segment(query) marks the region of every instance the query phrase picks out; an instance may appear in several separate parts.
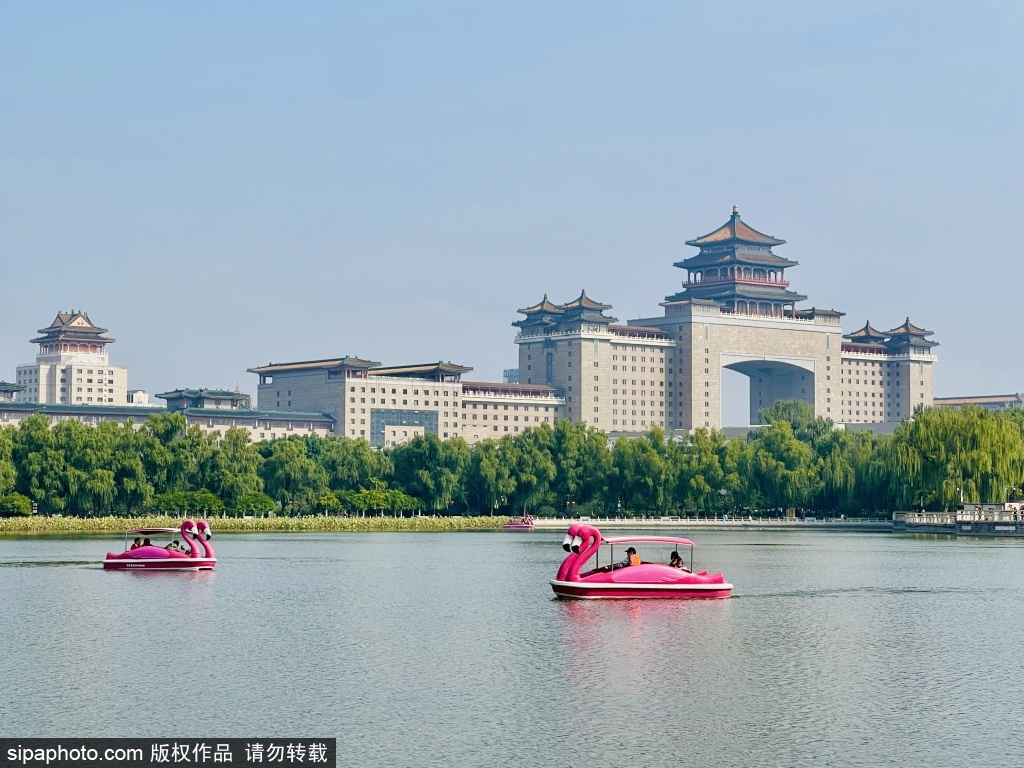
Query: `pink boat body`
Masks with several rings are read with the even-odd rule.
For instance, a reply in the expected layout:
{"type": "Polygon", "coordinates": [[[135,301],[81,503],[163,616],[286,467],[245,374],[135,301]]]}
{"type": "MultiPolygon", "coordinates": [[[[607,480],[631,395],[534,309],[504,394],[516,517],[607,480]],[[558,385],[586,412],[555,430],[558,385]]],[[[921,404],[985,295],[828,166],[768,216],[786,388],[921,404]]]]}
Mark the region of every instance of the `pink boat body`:
{"type": "Polygon", "coordinates": [[[502,525],[503,530],[522,531],[533,531],[535,527],[534,518],[530,515],[525,515],[524,517],[518,520],[511,520],[502,525]]]}
{"type": "Polygon", "coordinates": [[[679,546],[693,546],[693,542],[685,538],[666,536],[623,536],[603,538],[598,528],[587,525],[570,526],[564,545],[569,551],[551,584],[554,593],[560,597],[589,599],[628,598],[726,598],[732,595],[732,584],[726,582],[723,573],[710,574],[706,571],[692,573],[660,563],[643,563],[609,571],[597,568],[580,574],[581,569],[597,551],[602,543],[619,544],[630,542],[670,543],[679,546]]]}
{"type": "MultiPolygon", "coordinates": [[[[191,520],[185,520],[180,527],[181,538],[189,545],[189,553],[169,550],[158,546],[144,546],[117,554],[108,552],[102,568],[109,570],[155,570],[170,571],[193,570],[210,570],[215,567],[217,560],[212,548],[208,543],[195,540],[191,537],[198,532],[196,523],[191,520]]],[[[150,535],[176,533],[180,529],[154,528],[144,528],[128,531],[126,537],[131,534],[150,535]]],[[[205,521],[201,521],[201,527],[205,526],[204,532],[209,532],[209,526],[205,521]]]]}

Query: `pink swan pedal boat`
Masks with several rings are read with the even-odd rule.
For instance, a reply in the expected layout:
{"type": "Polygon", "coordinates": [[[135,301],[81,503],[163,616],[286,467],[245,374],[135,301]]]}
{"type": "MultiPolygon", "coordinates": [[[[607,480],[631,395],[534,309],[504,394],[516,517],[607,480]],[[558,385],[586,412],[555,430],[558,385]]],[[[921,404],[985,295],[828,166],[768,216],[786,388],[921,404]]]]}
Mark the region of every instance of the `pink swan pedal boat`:
{"type": "Polygon", "coordinates": [[[517,520],[510,520],[503,524],[502,529],[504,530],[517,531],[533,531],[535,527],[535,522],[532,515],[527,514],[517,520]]]}
{"type": "Polygon", "coordinates": [[[710,574],[706,571],[696,573],[655,562],[643,562],[625,567],[612,568],[614,554],[609,554],[609,565],[603,568],[596,567],[581,574],[582,569],[599,550],[602,544],[609,544],[613,552],[616,545],[659,543],[690,547],[690,562],[691,570],[694,543],[689,539],[670,536],[651,536],[635,535],[603,537],[598,529],[589,525],[570,526],[562,547],[569,553],[560,566],[556,576],[550,583],[556,596],[567,598],[595,599],[624,598],[729,598],[734,586],[726,581],[722,573],[710,574]]]}
{"type": "Polygon", "coordinates": [[[118,554],[108,552],[102,568],[109,570],[147,570],[178,571],[213,570],[217,561],[216,554],[209,540],[212,536],[209,524],[204,520],[197,523],[187,518],[179,528],[148,527],[128,530],[125,535],[125,551],[118,554]],[[129,549],[129,536],[138,536],[143,537],[173,535],[178,533],[189,548],[188,553],[168,549],[163,546],[143,546],[133,549],[129,549]]]}

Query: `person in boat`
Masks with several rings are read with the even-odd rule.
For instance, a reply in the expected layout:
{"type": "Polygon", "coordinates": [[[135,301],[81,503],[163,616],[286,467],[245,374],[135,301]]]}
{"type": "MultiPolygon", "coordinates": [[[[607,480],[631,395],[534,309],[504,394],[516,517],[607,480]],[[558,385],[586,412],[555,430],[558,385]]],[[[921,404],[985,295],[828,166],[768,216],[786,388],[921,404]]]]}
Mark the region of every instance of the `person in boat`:
{"type": "Polygon", "coordinates": [[[670,566],[684,571],[689,572],[689,569],[685,565],[678,551],[673,551],[670,556],[670,566]]]}
{"type": "Polygon", "coordinates": [[[134,550],[139,548],[143,546],[139,537],[135,537],[131,546],[129,550],[134,550]]]}
{"type": "Polygon", "coordinates": [[[149,537],[146,537],[143,541],[142,547],[143,546],[151,546],[151,541],[149,537]]]}
{"type": "Polygon", "coordinates": [[[641,561],[634,547],[629,547],[626,551],[626,555],[623,561],[611,564],[600,569],[601,572],[608,572],[631,566],[632,565],[639,565],[641,561]]]}
{"type": "Polygon", "coordinates": [[[165,548],[171,551],[178,552],[182,552],[183,550],[178,541],[174,540],[165,548]]]}

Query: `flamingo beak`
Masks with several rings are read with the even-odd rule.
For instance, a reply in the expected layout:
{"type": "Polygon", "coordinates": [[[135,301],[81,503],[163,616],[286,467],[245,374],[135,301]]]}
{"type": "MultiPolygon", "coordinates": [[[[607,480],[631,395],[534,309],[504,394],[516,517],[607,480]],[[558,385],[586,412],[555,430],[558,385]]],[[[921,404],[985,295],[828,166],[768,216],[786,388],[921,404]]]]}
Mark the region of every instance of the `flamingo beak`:
{"type": "Polygon", "coordinates": [[[573,538],[571,545],[571,551],[579,555],[580,550],[580,546],[582,543],[582,539],[579,535],[573,538]]]}
{"type": "Polygon", "coordinates": [[[570,553],[570,546],[572,539],[567,533],[564,539],[562,545],[563,550],[570,553]]]}

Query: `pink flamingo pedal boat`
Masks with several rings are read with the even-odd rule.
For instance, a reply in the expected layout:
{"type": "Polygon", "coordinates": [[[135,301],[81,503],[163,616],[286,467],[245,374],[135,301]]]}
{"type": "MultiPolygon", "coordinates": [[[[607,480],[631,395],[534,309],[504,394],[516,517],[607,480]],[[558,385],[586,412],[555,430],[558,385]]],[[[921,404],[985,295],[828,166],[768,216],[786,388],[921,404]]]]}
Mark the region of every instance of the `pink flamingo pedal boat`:
{"type": "Polygon", "coordinates": [[[603,537],[597,528],[589,525],[573,525],[569,529],[562,546],[569,553],[560,566],[555,578],[550,583],[557,597],[590,599],[627,598],[727,598],[731,596],[733,585],[725,581],[723,573],[709,574],[706,570],[696,573],[661,563],[647,562],[619,567],[614,566],[614,545],[658,543],[690,547],[690,569],[692,570],[694,542],[682,537],[634,535],[603,537]],[[594,568],[581,574],[581,570],[598,551],[602,543],[612,546],[608,566],[594,568]]]}
{"type": "Polygon", "coordinates": [[[502,527],[503,530],[521,531],[533,531],[535,527],[535,524],[533,516],[529,514],[525,514],[523,517],[517,520],[508,520],[502,527]]]}
{"type": "Polygon", "coordinates": [[[157,570],[170,571],[193,570],[213,570],[217,561],[216,554],[209,540],[212,536],[209,524],[204,519],[198,522],[188,519],[178,528],[149,527],[128,530],[125,535],[125,551],[119,554],[108,552],[102,568],[110,570],[157,570]],[[142,537],[172,535],[180,532],[182,540],[190,547],[188,553],[152,545],[129,549],[128,537],[134,535],[142,537]]]}

